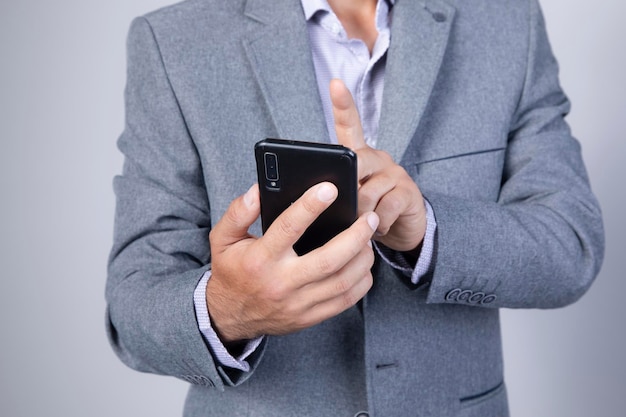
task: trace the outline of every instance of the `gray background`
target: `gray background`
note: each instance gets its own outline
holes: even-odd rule
[[[60,0],[53,2],[30,0],[1,0],[0,5],[0,284],[0,415],[10,417],[33,416],[180,416],[187,384],[170,378],[145,375],[126,369],[114,356],[104,337],[104,290],[106,257],[110,246],[114,203],[111,180],[123,161],[114,144],[123,127],[122,93],[125,80],[125,38],[131,18],[169,2],[162,0]],[[626,81],[626,25],[622,23],[626,5],[622,0],[610,0],[592,3],[579,0],[543,0],[553,47],[562,67],[561,80],[574,105],[569,120],[577,137],[581,140],[593,186],[603,206],[607,235],[607,256],[602,273],[590,292],[576,305],[556,311],[503,311],[503,320],[507,378],[513,416],[619,416],[626,410],[626,307],[625,303],[626,233],[623,217],[626,173]]]

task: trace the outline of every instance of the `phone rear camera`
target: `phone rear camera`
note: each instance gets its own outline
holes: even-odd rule
[[[264,154],[265,162],[265,172],[267,180],[271,181],[275,181],[279,180],[277,155],[273,153],[267,152]]]

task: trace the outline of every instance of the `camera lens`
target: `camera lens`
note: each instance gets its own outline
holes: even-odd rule
[[[265,158],[265,168],[266,178],[271,181],[276,181],[279,179],[278,170],[278,165],[277,158],[276,154],[267,152],[264,156]]]

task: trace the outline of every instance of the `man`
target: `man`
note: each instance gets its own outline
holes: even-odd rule
[[[126,128],[118,144],[126,157],[123,175],[114,180],[118,198],[115,238],[107,282],[108,333],[119,358],[134,369],[179,377],[192,383],[183,413],[187,416],[508,416],[497,308],[554,308],[576,301],[587,289],[599,270],[603,253],[603,233],[599,207],[589,188],[578,145],[563,119],[570,107],[561,90],[537,0],[262,1],[190,0],[150,14],[133,22],[129,38]],[[337,189],[327,182],[314,186],[281,215],[264,236],[260,236],[258,187],[254,183],[253,143],[267,137],[341,143],[357,152],[359,169],[359,218],[350,228],[319,249],[298,258],[291,247],[306,227],[336,198]]]

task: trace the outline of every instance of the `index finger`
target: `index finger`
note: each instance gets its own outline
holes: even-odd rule
[[[293,251],[293,246],[306,230],[325,209],[329,207],[338,195],[338,191],[335,185],[329,182],[323,182],[310,188],[299,198],[277,217],[270,226],[265,233],[257,242],[267,248],[271,253],[278,254],[288,251]]]
[[[342,81],[338,79],[331,80],[329,88],[332,105],[336,133],[339,144],[347,147],[355,151],[367,147],[363,136],[363,132],[359,115],[351,93]]]

